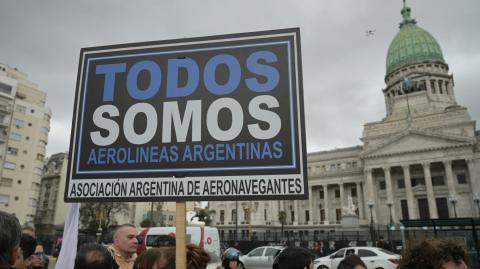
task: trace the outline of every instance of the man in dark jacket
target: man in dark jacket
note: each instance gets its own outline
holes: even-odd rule
[[[17,218],[11,214],[1,211],[0,212],[0,269],[7,269],[12,268],[16,261],[21,258],[20,240],[21,232],[21,228]]]

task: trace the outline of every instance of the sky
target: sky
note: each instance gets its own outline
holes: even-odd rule
[[[381,120],[386,115],[383,94],[386,56],[389,44],[399,30],[401,0],[255,0],[174,0],[131,1],[111,0],[94,1],[42,0],[0,0],[0,61],[24,72],[47,93],[47,105],[52,111],[51,129],[47,149],[47,155],[68,150],[80,48],[84,47],[215,35],[299,27],[301,34],[307,151],[312,152],[361,145],[361,138],[364,123]],[[480,120],[480,33],[478,27],[480,23],[480,0],[427,0],[417,1],[411,0],[406,2],[412,9],[412,17],[416,18],[419,26],[430,32],[440,44],[444,57],[454,76],[456,97],[459,104],[468,108],[473,119]],[[375,30],[374,35],[366,35],[367,30]]]

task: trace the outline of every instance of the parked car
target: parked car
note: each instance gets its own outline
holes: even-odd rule
[[[343,248],[332,254],[328,256],[318,258],[314,260],[314,269],[337,269],[338,265],[345,257],[349,255],[354,254],[358,255],[367,266],[367,269],[393,269],[397,268],[400,259],[400,255],[396,254],[384,249],[373,247],[346,247],[348,248]]]
[[[239,261],[240,261],[239,268],[250,269],[271,269],[273,264],[274,259],[281,251],[285,247],[281,246],[265,246],[259,247],[254,249],[247,254],[240,256]]]

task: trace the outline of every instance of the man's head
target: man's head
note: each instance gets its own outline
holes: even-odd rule
[[[22,252],[23,260],[24,258],[24,263],[26,267],[31,267],[36,266],[39,260],[39,259],[34,255],[37,244],[37,240],[35,238],[31,236],[26,234],[22,234],[21,236],[20,247]]]
[[[20,225],[17,218],[12,215],[2,211],[0,211],[0,266],[9,266],[14,264],[16,260],[20,257],[20,240],[21,230]]]
[[[82,269],[86,268],[93,269],[113,269],[114,263],[110,253],[106,248],[99,244],[93,243],[94,244],[89,244],[81,247],[79,251],[75,260],[75,264],[74,269]]]
[[[136,252],[138,245],[138,239],[137,241],[138,232],[134,226],[129,224],[125,224],[118,227],[115,231],[113,237],[113,245],[119,250],[121,255],[131,256]]]
[[[366,265],[365,264],[360,258],[359,256],[352,254],[350,255],[349,255],[339,263],[337,269],[367,269]]]
[[[26,234],[29,235],[34,238],[36,237],[35,234],[35,229],[31,226],[26,225],[22,227],[22,234]]]
[[[297,247],[287,247],[279,254],[275,260],[273,265],[273,269],[313,269],[313,262],[314,256],[307,250],[303,248]]]

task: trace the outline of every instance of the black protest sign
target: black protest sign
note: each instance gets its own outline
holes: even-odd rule
[[[302,92],[299,29],[288,29],[252,33],[86,48],[81,50],[65,197],[66,201],[101,200],[134,201],[163,200],[204,200],[302,198],[307,196],[305,165],[306,161]]]

